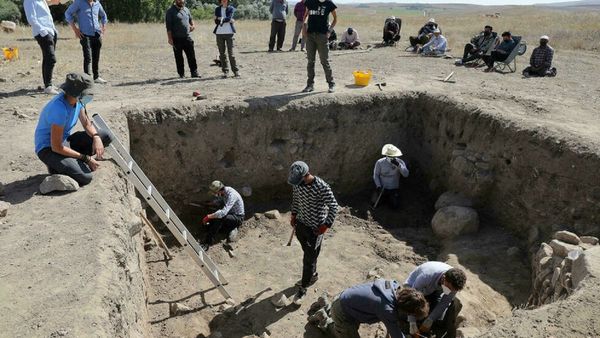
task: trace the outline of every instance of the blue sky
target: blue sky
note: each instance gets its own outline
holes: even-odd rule
[[[411,0],[407,1],[403,0],[338,0],[335,2],[346,3],[355,3],[378,2],[386,2],[409,3],[463,3],[483,5],[527,5],[539,3],[547,3],[564,2],[569,0],[419,0]]]

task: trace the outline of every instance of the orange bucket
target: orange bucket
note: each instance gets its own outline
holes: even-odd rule
[[[5,59],[9,61],[15,60],[19,58],[19,51],[17,47],[9,47],[7,48],[2,48],[3,54]]]

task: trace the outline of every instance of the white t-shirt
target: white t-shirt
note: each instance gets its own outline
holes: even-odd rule
[[[217,35],[228,34],[234,34],[230,21],[222,24],[218,25],[216,32]],[[225,18],[226,16],[226,8],[225,8],[221,6],[220,11],[221,9],[221,18]]]

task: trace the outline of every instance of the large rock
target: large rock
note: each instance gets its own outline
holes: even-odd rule
[[[551,257],[553,254],[553,250],[551,246],[545,243],[541,243],[540,248],[537,252],[536,255],[536,257],[538,261],[545,257]]]
[[[556,239],[554,239],[549,243],[552,248],[555,255],[562,258],[566,257],[570,251],[577,250],[583,250],[579,246],[570,244],[560,241]]]
[[[471,199],[458,192],[449,191],[442,194],[437,200],[435,204],[435,211],[445,207],[452,206],[473,207],[473,203]]]
[[[47,194],[54,191],[75,191],[79,188],[79,184],[72,178],[68,176],[64,175],[59,175],[55,174],[45,178],[40,185],[39,189],[42,194]]]
[[[593,245],[597,245],[599,241],[600,240],[596,237],[592,236],[581,236],[580,239],[582,243]],[[0,190],[0,196],[1,194],[1,188]]]
[[[8,209],[10,208],[11,204],[7,202],[3,201],[0,201],[0,217],[5,217],[8,213]]]
[[[456,206],[450,206],[439,209],[435,214],[432,220],[432,228],[434,233],[441,238],[449,238],[466,233],[472,233],[478,231],[479,221],[477,212],[472,208]]]
[[[597,278],[600,277],[600,246],[596,246],[584,251],[573,263],[571,274],[571,278],[574,289],[587,277],[591,275]]]
[[[580,243],[580,238],[575,234],[571,232],[567,231],[557,231],[554,235],[554,239],[570,244],[577,245]]]
[[[271,210],[264,213],[265,217],[267,217],[269,219],[279,219],[281,216],[278,210]]]
[[[191,312],[193,309],[188,306],[181,303],[174,302],[169,304],[169,310],[170,316],[175,316]]]

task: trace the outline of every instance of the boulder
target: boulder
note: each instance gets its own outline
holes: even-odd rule
[[[169,310],[170,316],[174,316],[187,313],[193,310],[192,308],[181,303],[174,302],[169,304]]]
[[[263,332],[263,335],[262,333],[261,338],[270,338],[270,336],[267,332]]]
[[[579,246],[566,243],[563,242],[556,239],[554,239],[550,242],[550,246],[552,247],[554,254],[555,255],[561,258],[563,258],[567,256],[570,251],[578,250],[582,250]]]
[[[75,191],[79,189],[79,184],[72,178],[68,176],[55,174],[48,176],[44,179],[40,185],[39,189],[42,194],[47,194],[54,191]]]
[[[582,243],[593,245],[597,245],[599,241],[600,240],[596,237],[592,236],[581,236],[580,239]],[[0,195],[2,194],[1,183],[0,185]]]
[[[458,192],[449,191],[442,194],[437,200],[435,204],[435,211],[445,207],[450,206],[473,207],[473,203],[471,199]]]
[[[539,262],[539,271],[544,271],[550,269],[553,265],[553,261],[552,257],[543,257]]]
[[[557,231],[554,235],[554,239],[556,239],[565,243],[569,244],[578,245],[580,242],[580,238],[575,234],[571,232],[567,231]]]
[[[12,21],[2,20],[4,21],[0,21],[0,26],[4,32],[9,33],[14,33],[16,29],[16,23]]]
[[[600,246],[597,246],[585,251],[577,257],[573,263],[571,274],[571,277],[573,288],[575,288],[588,276],[600,277]]]
[[[477,212],[473,209],[466,207],[454,206],[450,206],[439,209],[435,214],[432,220],[432,228],[434,233],[441,238],[450,238],[460,234],[477,232],[479,224],[479,218]]]
[[[456,333],[456,337],[459,338],[470,338],[479,336],[481,334],[480,330],[474,327],[462,327],[457,329]]]
[[[264,213],[265,217],[267,217],[269,219],[279,219],[281,216],[278,210],[271,210]]]
[[[559,267],[555,267],[554,270],[551,280],[550,284],[552,288],[555,288],[559,279],[561,273],[561,269]]]
[[[11,204],[7,202],[3,201],[0,201],[0,217],[5,217],[8,213],[8,209],[10,208]]]
[[[545,257],[551,257],[553,254],[553,250],[551,246],[545,243],[541,243],[540,248],[537,252],[536,255],[536,257],[538,261]]]

